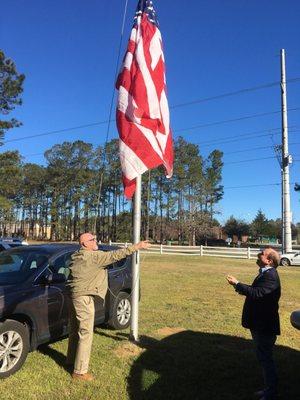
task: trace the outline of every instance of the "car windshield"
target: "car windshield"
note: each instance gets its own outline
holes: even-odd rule
[[[20,283],[26,280],[29,276],[33,274],[35,270],[43,265],[47,262],[49,255],[41,253],[42,252],[21,250],[21,246],[14,250],[8,250],[0,253],[0,285],[8,285],[13,284]]]

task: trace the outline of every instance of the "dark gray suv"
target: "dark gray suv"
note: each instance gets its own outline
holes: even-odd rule
[[[68,312],[66,298],[65,284],[69,271],[68,267],[71,255],[78,249],[77,245],[50,244],[46,245],[24,246],[0,252],[0,378],[4,378],[16,372],[23,364],[29,351],[33,351],[41,344],[53,341],[68,334]],[[125,329],[130,325],[131,309],[131,256],[107,267],[109,271],[109,289],[105,301],[105,307],[103,307],[101,299],[95,298],[95,325],[106,322],[115,329]],[[99,250],[108,251],[117,249],[109,246],[101,246]]]

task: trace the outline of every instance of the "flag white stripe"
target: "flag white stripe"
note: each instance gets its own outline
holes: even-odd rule
[[[150,43],[149,49],[151,56],[151,67],[153,71],[162,56],[161,37],[160,31],[158,30],[157,29]]]
[[[127,52],[123,65],[123,67],[128,69],[130,71],[133,59],[133,54],[131,52]]]
[[[137,108],[137,105],[134,99],[126,89],[122,86],[120,86],[119,89],[119,93],[117,106],[118,110],[119,110],[123,113],[133,122],[140,124],[141,120],[140,118],[136,117],[134,113]]]
[[[138,175],[143,173],[148,169],[144,163],[142,161],[130,147],[128,147],[120,138],[119,143],[120,158],[122,169],[122,171],[125,177],[130,180],[135,179]]]
[[[151,130],[141,125],[135,124],[136,126],[143,134],[149,142],[151,145],[153,149],[162,160],[163,160],[163,155],[159,146],[157,142],[156,138]]]
[[[165,132],[167,136],[168,135],[170,131],[170,115],[169,111],[168,102],[165,91],[164,89],[161,94],[160,101],[161,116],[163,124],[165,128]]]
[[[130,37],[130,41],[131,40],[135,42],[137,41],[137,30],[134,26],[131,31]]]
[[[149,111],[150,117],[154,119],[156,118],[160,118],[159,100],[158,99],[155,86],[154,84],[145,59],[144,54],[143,40],[139,33],[137,40],[137,44],[136,57],[140,70],[143,76],[144,81],[147,92],[148,103],[149,107]]]
[[[167,145],[168,135],[165,134],[158,131],[157,130],[156,137],[158,142],[163,153],[165,153],[166,145]],[[163,159],[164,159],[163,155],[162,158]]]

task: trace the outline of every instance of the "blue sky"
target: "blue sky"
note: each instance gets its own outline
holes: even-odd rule
[[[22,105],[12,115],[23,122],[23,126],[6,133],[6,141],[33,135],[107,120],[114,82],[114,78],[125,0],[63,0],[57,1],[35,0],[11,0],[1,5],[0,26],[1,49],[14,60],[19,71],[26,75]],[[186,103],[279,81],[280,77],[280,48],[286,49],[287,79],[300,78],[300,3],[294,0],[253,1],[233,0],[227,2],[219,0],[202,1],[154,0],[163,38],[167,70],[168,97],[170,106]],[[280,111],[281,103],[279,85],[269,88],[180,107],[171,108],[171,121],[175,137],[181,135],[191,142],[199,144],[201,153],[206,156],[216,147],[224,152],[223,184],[225,188],[224,198],[219,205],[219,220],[224,222],[231,214],[250,221],[260,207],[270,219],[280,217],[281,197],[280,186],[269,185],[280,182],[280,169],[271,145],[280,143],[281,114],[277,113],[233,122],[221,122],[252,115]],[[105,124],[26,140],[8,142],[0,150],[18,149],[28,162],[44,163],[42,153],[56,143],[80,139],[96,144],[104,143],[107,128]],[[300,160],[300,109],[288,112],[290,152],[295,160]],[[288,84],[288,108],[300,108],[300,80]],[[123,56],[131,26],[137,0],[129,0],[122,50]],[[294,223],[300,221],[300,196],[291,185],[291,198]],[[300,163],[296,161],[291,168],[291,182],[300,181],[299,171]],[[109,134],[109,139],[118,136],[113,122]],[[193,129],[187,128],[208,124],[214,125]]]

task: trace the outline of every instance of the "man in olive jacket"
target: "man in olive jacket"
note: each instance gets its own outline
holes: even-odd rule
[[[98,247],[96,239],[91,233],[85,233],[80,236],[79,241],[81,248],[71,256],[70,273],[66,286],[70,296],[69,304],[70,324],[69,330],[70,330],[66,365],[74,366],[72,378],[87,381],[93,380],[93,376],[88,373],[89,362],[92,344],[95,312],[94,301],[94,296],[99,296],[104,300],[108,287],[108,273],[105,267],[128,256],[141,249],[146,249],[150,247],[149,242],[141,242],[123,249],[108,252],[98,251]]]
[[[229,283],[234,286],[236,291],[240,294],[246,296],[242,317],[242,326],[250,330],[253,339],[258,360],[263,370],[265,384],[265,388],[255,393],[255,396],[262,400],[272,400],[277,398],[277,393],[278,379],[275,364],[273,358],[273,348],[276,341],[277,335],[280,335],[280,326],[278,309],[281,292],[280,280],[276,269],[279,263],[279,254],[271,248],[267,248],[263,252],[258,254],[258,258],[257,263],[259,267],[259,273],[253,282],[251,286],[239,282],[235,277],[228,275],[227,279]]]

